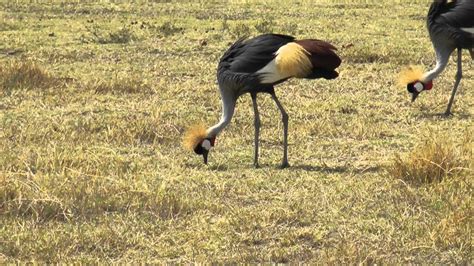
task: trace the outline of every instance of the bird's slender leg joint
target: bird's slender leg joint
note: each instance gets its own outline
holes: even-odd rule
[[[458,51],[457,68],[456,79],[454,87],[452,91],[451,97],[449,101],[445,115],[450,115],[451,113],[451,108],[454,101],[454,98],[459,85],[462,78],[462,49],[459,49],[458,47]]]
[[[254,113],[254,118],[255,136],[254,141],[255,141],[254,145],[255,149],[254,158],[254,165],[257,169],[259,166],[258,162],[259,152],[259,136],[261,123],[260,121],[260,117],[257,104],[257,94],[252,92],[251,96],[253,105]]]
[[[274,91],[272,92],[271,93],[272,99],[274,100],[280,111],[282,116],[283,128],[283,140],[284,150],[282,163],[281,167],[284,168],[289,167],[288,158],[288,120],[289,118],[287,113],[284,108],[281,104],[276,95]]]

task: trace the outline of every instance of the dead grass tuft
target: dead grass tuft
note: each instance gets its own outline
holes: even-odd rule
[[[41,67],[36,63],[31,61],[20,62],[16,61],[9,61],[11,62],[1,65],[0,66],[0,87],[2,90],[23,89],[45,88],[50,87],[55,85],[58,80],[54,78],[51,74]]]
[[[449,176],[455,176],[470,168],[472,160],[472,141],[470,136],[467,135],[458,146],[451,138],[444,136],[431,136],[420,144],[415,147],[413,151],[405,155],[397,154],[393,162],[388,168],[388,172],[392,177],[410,182],[419,184],[436,182],[440,181]]]

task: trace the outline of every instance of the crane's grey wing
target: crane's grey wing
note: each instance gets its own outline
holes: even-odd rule
[[[457,0],[451,8],[447,12],[443,13],[439,16],[438,21],[442,23],[445,23],[455,28],[470,28],[474,27],[474,0]]]
[[[242,44],[235,48],[234,56],[226,58],[229,64],[229,70],[236,73],[254,73],[262,68],[275,58],[275,52],[282,46],[294,40],[294,37],[290,36],[274,34],[265,34],[242,42]]]
[[[436,23],[440,25],[446,25],[446,29],[449,34],[450,38],[455,42],[458,47],[466,48],[470,48],[474,46],[474,0],[458,0],[450,4],[450,8],[436,18]]]

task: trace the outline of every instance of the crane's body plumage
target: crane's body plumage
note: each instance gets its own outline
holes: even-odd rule
[[[418,95],[421,91],[416,91],[415,84],[424,90],[429,90],[432,86],[432,81],[440,75],[448,64],[450,55],[457,49],[457,67],[456,80],[446,111],[446,115],[450,114],[455,95],[462,77],[462,49],[468,49],[474,60],[474,0],[456,0],[449,2],[446,0],[434,0],[430,7],[427,17],[427,27],[436,55],[436,64],[433,69],[423,74],[420,79],[406,85],[411,94],[412,92],[412,102],[416,99]]]
[[[264,34],[248,40],[241,39],[234,43],[225,53],[222,57],[218,66],[217,78],[220,86],[229,87],[227,90],[234,90],[237,96],[247,92],[267,92],[269,87],[280,83],[292,77],[305,78],[317,78],[321,77],[330,78],[336,78],[338,73],[333,70],[340,65],[341,61],[334,51],[335,47],[326,42],[314,39],[297,41],[291,36],[275,34]],[[295,58],[290,58],[299,52],[304,53],[305,57]],[[301,75],[297,75],[303,73],[302,68],[310,71]],[[284,51],[287,46],[289,51]]]
[[[472,49],[474,42],[474,33],[471,32],[474,28],[474,1],[470,0],[458,0],[453,2],[448,3],[445,1],[436,1],[432,4],[428,13],[427,26],[433,43],[438,43],[455,48]]]
[[[474,1],[470,0],[460,0],[448,3],[446,0],[442,1],[433,1],[430,7],[427,18],[427,28],[437,56],[437,65],[434,70],[428,73],[425,77],[426,80],[431,80],[437,77],[444,69],[448,62],[450,54],[456,49],[466,49],[471,50],[474,45],[474,34],[470,32],[471,28],[474,28]]]
[[[228,125],[233,115],[237,98],[246,93],[250,93],[252,100],[255,117],[254,121],[255,131],[255,151],[254,164],[258,167],[258,145],[260,122],[257,100],[257,94],[262,92],[269,93],[281,112],[284,129],[283,139],[284,147],[284,153],[282,167],[288,166],[287,152],[288,122],[288,115],[275,94],[274,86],[285,81],[290,78],[299,78],[314,79],[318,78],[333,79],[339,75],[335,70],[341,63],[341,59],[335,52],[336,48],[328,43],[317,39],[297,40],[291,36],[276,34],[265,34],[249,39],[239,39],[223,54],[218,65],[217,76],[222,103],[222,115],[220,121],[206,131],[207,139],[212,140]]]

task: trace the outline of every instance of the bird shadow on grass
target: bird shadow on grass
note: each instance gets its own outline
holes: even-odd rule
[[[207,167],[209,170],[216,171],[226,171],[231,170],[233,169],[228,166],[228,165],[219,164],[217,165],[210,165]],[[237,169],[236,167],[235,169]]]
[[[355,174],[371,173],[379,171],[381,168],[381,166],[371,166],[363,168],[356,168],[348,166],[337,166],[313,165],[307,165],[304,164],[300,165],[293,165],[283,170],[290,171],[297,171],[316,172],[332,174],[350,173]],[[213,165],[208,166],[208,170],[221,172],[226,171],[249,169],[261,170],[262,169],[280,169],[280,165],[274,165],[272,164],[268,165],[264,164],[257,168],[252,165],[242,166],[231,166],[223,164]]]
[[[344,166],[337,166],[333,167],[327,166],[323,166],[317,165],[319,166],[312,165],[308,165],[302,164],[304,165],[294,165],[289,168],[289,169],[296,170],[301,170],[311,172],[315,172],[334,173],[345,173],[350,171],[350,167]]]
[[[243,166],[242,165],[238,166],[232,166],[221,164],[216,165],[209,165],[207,168],[212,171],[227,171],[247,169],[253,170],[252,169],[258,170],[267,169],[273,169],[278,170],[278,169],[290,171],[300,170],[307,171],[321,172],[332,173],[343,173],[349,171],[349,167],[334,167],[322,166],[300,165],[295,165],[297,166],[292,165],[289,167],[282,169],[279,164],[262,164],[257,168],[250,164]]]
[[[457,119],[463,120],[467,119],[471,119],[472,118],[472,114],[464,112],[460,113],[459,112],[455,112],[449,115],[447,115],[443,112],[439,113],[423,113],[418,116],[421,118],[431,120],[438,120]]]
[[[307,171],[310,172],[334,173],[349,173],[360,174],[370,172],[376,172],[380,170],[382,168],[379,166],[373,166],[362,168],[357,168],[346,166],[333,166],[335,167],[327,166],[299,165],[294,166],[290,167],[290,169]]]

